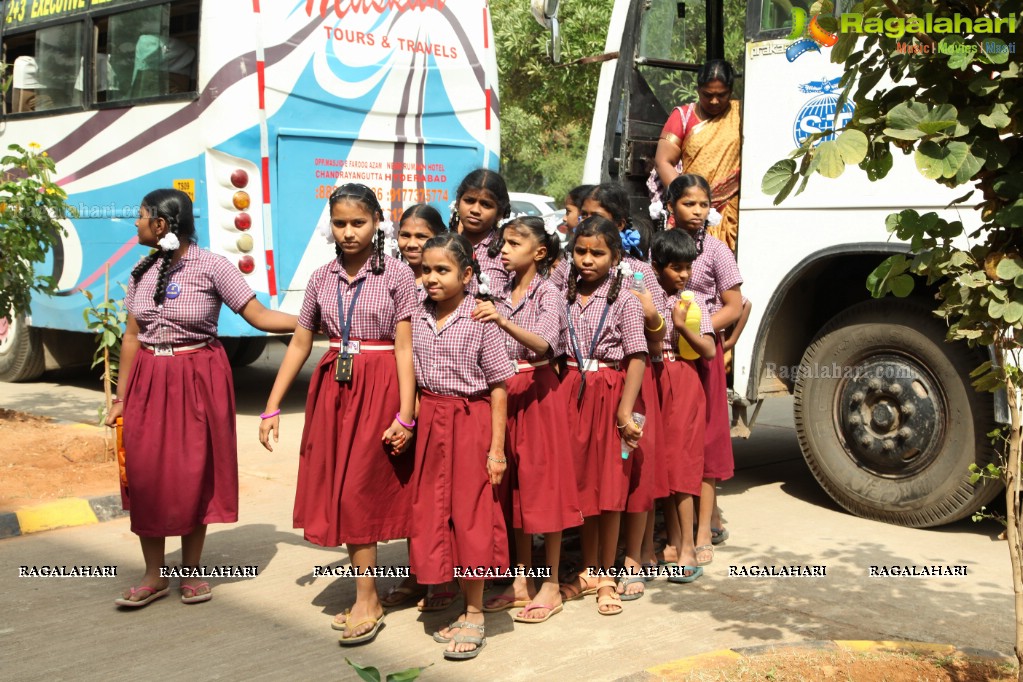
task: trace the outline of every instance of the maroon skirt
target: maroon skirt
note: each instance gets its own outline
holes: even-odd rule
[[[420,584],[440,584],[456,578],[455,568],[500,571],[507,569],[509,562],[507,530],[497,488],[491,485],[487,465],[492,433],[490,398],[474,399],[439,395],[422,390],[415,455],[415,471],[412,508],[414,521],[409,550],[411,568]]]
[[[342,384],[335,380],[335,362],[338,351],[330,348],[322,357],[311,377],[306,406],[293,519],[295,528],[303,528],[306,539],[314,544],[332,547],[347,543],[366,544],[409,536],[411,529],[411,483],[414,457],[410,451],[394,456],[382,437],[401,405],[394,351],[365,351],[354,356],[351,381]],[[369,342],[362,343],[394,343],[390,341]]]
[[[144,349],[137,351],[127,382],[128,387],[123,416],[123,438],[128,489],[122,488],[122,507],[130,512],[131,530],[142,537],[186,536],[198,526],[213,523],[235,523],[238,519],[238,484],[235,397],[230,366],[222,345],[215,340],[203,349],[174,356],[156,356]]]
[[[723,361],[723,351],[719,335],[716,335],[716,353],[713,359],[700,358],[694,361],[706,396],[706,423],[704,437],[704,478],[722,480],[730,479],[734,474],[734,457],[731,442],[729,408],[727,394],[726,376]]]
[[[670,495],[667,474],[667,466],[663,452],[658,446],[660,442],[661,414],[656,382],[651,364],[648,360],[645,367],[639,398],[633,411],[646,415],[646,420],[639,446],[631,453],[630,458],[634,460],[630,477],[630,486],[625,511],[631,513],[647,512],[653,510],[655,500]]]
[[[582,524],[570,445],[571,438],[563,423],[567,409],[558,376],[548,365],[522,371],[507,381],[508,409],[506,450],[509,458],[509,480],[511,489],[513,526],[527,533],[555,532]]]
[[[621,456],[621,438],[616,426],[616,416],[624,385],[624,373],[616,369],[602,367],[585,374],[587,386],[581,402],[577,398],[580,383],[583,378],[578,369],[569,367],[559,389],[568,405],[568,423],[572,439],[572,449],[579,505],[583,517],[597,516],[604,511],[623,511],[626,505],[633,457],[623,460]]]
[[[684,493],[699,495],[704,471],[704,437],[706,414],[706,398],[696,367],[692,361],[677,359],[654,364],[654,369],[657,380],[661,409],[661,427],[658,434],[660,438],[659,450],[667,461],[668,485],[672,493]]]

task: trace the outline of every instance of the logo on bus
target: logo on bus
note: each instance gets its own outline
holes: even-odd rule
[[[795,119],[793,127],[793,139],[798,147],[812,134],[831,128],[842,128],[852,119],[854,108],[848,101],[843,105],[837,121],[833,125],[839,97],[838,91],[841,77],[831,79],[823,79],[802,84],[798,88],[802,93],[818,93],[802,106]],[[831,133],[817,142],[835,139],[835,134]]]
[[[792,8],[793,25],[791,33],[787,36],[787,40],[795,41],[786,49],[786,56],[789,62],[794,62],[797,58],[810,51],[820,52],[820,47],[830,47],[836,44],[838,40],[838,36],[822,27],[820,21],[820,16],[815,14],[808,22],[806,10],[798,7]],[[826,21],[833,21],[833,17],[825,16]]]

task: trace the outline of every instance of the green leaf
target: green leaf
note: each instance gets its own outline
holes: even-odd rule
[[[785,159],[774,163],[765,173],[762,183],[761,188],[764,194],[771,195],[778,194],[790,180],[793,177],[796,170],[796,164],[794,160],[789,159]]]
[[[859,164],[866,156],[868,149],[868,141],[866,135],[858,130],[849,128],[845,130],[839,135],[835,141],[842,160],[845,164]]]
[[[885,118],[888,126],[895,129],[908,130],[916,130],[919,124],[928,113],[927,105],[914,101],[905,101],[890,110]],[[886,128],[885,134],[889,134]]]
[[[1008,47],[1005,42],[997,38],[985,38],[983,42],[984,44],[984,54],[989,62],[993,64],[1003,64],[1007,62],[1009,58],[1009,54]]]
[[[788,196],[796,185],[800,176],[794,174],[785,184],[772,203],[777,206]]]
[[[996,268],[996,273],[1000,279],[1005,280],[1015,279],[1017,277],[1023,275],[1023,258],[1017,255],[1011,257],[1001,258]]]
[[[1008,109],[1005,104],[999,102],[994,105],[990,114],[981,114],[978,118],[981,124],[986,127],[998,130],[1008,127],[1011,121],[1008,115]]]
[[[954,175],[955,179],[957,185],[966,183],[970,181],[980,172],[985,162],[968,151],[961,165],[956,171]],[[965,196],[970,196],[971,192]]]
[[[958,113],[954,106],[947,104],[942,104],[930,110],[917,125],[917,129],[928,135],[932,135],[956,125]]]
[[[921,173],[929,179],[948,178],[955,176],[958,170],[963,164],[969,154],[969,148],[964,142],[956,141],[950,142],[943,146],[932,141],[928,141],[921,144],[914,154],[917,166]]]
[[[890,288],[892,292],[896,297],[903,298],[907,297],[913,291],[915,280],[911,275],[905,274],[892,278]]]
[[[381,682],[381,676],[379,671],[377,668],[369,666],[364,667],[355,663],[346,657],[345,660],[356,672],[363,681],[368,682]]]
[[[1003,301],[1000,301],[996,299],[992,299],[988,305],[988,313],[992,319],[993,318],[997,320],[1002,318],[1005,312],[1007,304]]]
[[[992,361],[986,361],[976,368],[972,370],[969,374],[970,377],[976,377],[981,375],[991,370],[992,366]],[[971,470],[977,465],[971,464]],[[989,433],[988,435],[989,437],[993,434]]]
[[[1007,304],[1003,314],[1003,318],[1008,323],[1013,324],[1019,321],[1023,316],[1023,304],[1015,299]]]
[[[845,165],[838,147],[837,141],[826,141],[817,146],[816,155],[821,159],[817,167],[817,172],[825,177],[834,178],[841,176],[845,169]]]
[[[891,280],[905,273],[910,266],[904,254],[896,254],[882,261],[867,277],[866,286],[874,298],[879,298],[885,295],[890,289]]]
[[[387,675],[386,682],[408,682],[417,679],[421,673],[434,664],[432,663],[427,666],[410,668],[403,671],[392,673]]]

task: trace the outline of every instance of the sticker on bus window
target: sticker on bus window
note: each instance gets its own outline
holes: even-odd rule
[[[181,180],[173,180],[173,187],[187,194],[194,203],[195,197],[195,183],[194,179],[183,179]]]

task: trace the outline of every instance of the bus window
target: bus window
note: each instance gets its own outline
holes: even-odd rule
[[[67,108],[81,103],[80,98],[76,96],[74,86],[82,58],[81,21],[6,37],[4,48],[9,59],[13,56],[14,67],[13,72],[11,113],[44,111]]]
[[[675,0],[652,0],[643,13],[640,37],[637,49],[638,69],[650,91],[660,104],[665,116],[680,102],[694,101],[696,96],[695,66],[690,70],[662,66],[658,63],[670,62],[676,64],[700,65],[706,58],[705,0],[688,0],[682,3]],[[643,61],[651,61],[658,66],[644,65]]]
[[[803,0],[761,0],[761,31],[767,31],[787,28],[791,28],[793,24],[793,8],[807,9],[807,3]]]

